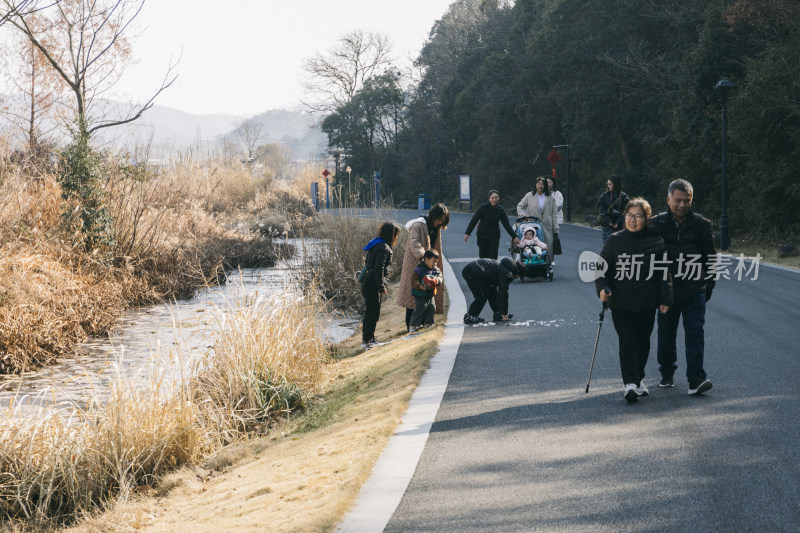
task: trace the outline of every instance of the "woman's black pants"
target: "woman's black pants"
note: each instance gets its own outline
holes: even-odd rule
[[[650,337],[653,330],[655,319],[655,310],[635,311],[612,309],[612,318],[614,326],[619,338],[619,355],[623,384],[633,383],[639,386],[645,375],[645,367],[649,356],[650,346]]]
[[[487,238],[477,237],[477,242],[479,250],[479,257],[483,258],[498,259],[498,251],[500,238],[498,237]]]
[[[363,320],[362,333],[362,342],[370,342],[374,337],[376,326],[380,316],[381,303],[379,294],[375,286],[365,284],[362,288],[362,294],[365,300],[366,307]]]

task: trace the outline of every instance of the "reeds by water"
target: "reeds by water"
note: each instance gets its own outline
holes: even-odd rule
[[[93,399],[86,408],[67,414],[58,411],[33,417],[8,416],[0,421],[0,529],[4,520],[15,519],[54,523],[69,521],[83,512],[95,510],[111,500],[126,497],[139,487],[156,484],[162,474],[207,454],[254,431],[263,431],[275,418],[302,410],[309,395],[314,393],[323,378],[327,352],[318,321],[319,305],[311,299],[294,294],[241,302],[227,310],[216,310],[214,349],[197,359],[177,382],[165,382],[166,370],[154,371],[147,387],[137,387],[117,376],[107,397]]]
[[[183,160],[165,169],[129,168],[116,160],[106,161],[107,178],[103,193],[112,216],[113,245],[89,251],[83,250],[74,235],[66,233],[61,221],[63,206],[61,191],[53,176],[30,177],[12,166],[0,173],[0,373],[19,372],[45,364],[72,352],[73,345],[91,335],[103,335],[126,307],[160,302],[169,298],[187,298],[200,288],[217,284],[230,268],[268,266],[274,261],[273,232],[263,230],[257,219],[280,201],[279,218],[286,219],[289,191],[277,190],[268,176],[255,176],[239,165],[229,167],[218,162]],[[301,220],[306,215],[293,213],[294,219]],[[297,199],[298,209],[305,201]]]
[[[213,434],[219,446],[238,440],[252,430],[263,431],[273,417],[303,410],[310,394],[315,392],[322,379],[327,356],[327,348],[320,325],[321,304],[317,298],[290,291],[284,294],[268,298],[258,297],[252,303],[238,306],[229,313],[215,312],[216,329],[224,333],[218,336],[213,349],[193,365],[193,379],[189,382],[188,396],[192,404],[200,407],[198,415],[204,427],[214,427]]]

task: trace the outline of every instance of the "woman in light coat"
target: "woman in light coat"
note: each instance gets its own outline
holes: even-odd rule
[[[428,214],[409,221],[406,225],[409,233],[403,259],[400,285],[398,290],[397,305],[406,308],[405,320],[407,328],[410,324],[410,318],[415,308],[416,303],[411,291],[411,277],[415,268],[421,260],[426,250],[430,248],[436,250],[439,254],[437,265],[440,271],[443,271],[443,259],[441,237],[441,231],[446,228],[449,223],[449,211],[445,205],[440,203],[433,206]],[[444,291],[438,291],[434,298],[437,314],[444,312],[443,297]]]
[[[557,208],[558,216],[557,218],[559,226],[564,222],[563,214],[563,210],[564,200],[562,193],[558,190],[555,178],[548,177],[547,180],[548,188],[555,200]]]
[[[553,241],[559,230],[558,219],[558,210],[555,198],[550,194],[546,177],[540,177],[536,179],[535,191],[528,192],[517,206],[518,217],[531,216],[538,218],[541,223],[542,227],[543,236],[542,240],[546,243],[548,250],[553,250]]]

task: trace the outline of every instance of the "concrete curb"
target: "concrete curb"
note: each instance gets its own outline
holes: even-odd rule
[[[466,301],[449,261],[445,260],[443,264],[445,283],[449,299],[449,308],[446,320],[445,336],[421,381],[410,400],[408,408],[399,425],[376,464],[369,478],[362,487],[355,506],[345,517],[337,529],[340,533],[375,533],[383,531],[400,502],[414,473],[447,386],[463,334],[463,316],[466,312]]]

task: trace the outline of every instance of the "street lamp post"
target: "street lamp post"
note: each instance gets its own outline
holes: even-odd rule
[[[570,197],[571,199],[570,189],[570,136],[572,125],[568,120],[562,125],[566,133],[566,154],[567,164],[565,184],[566,196],[564,204],[564,213],[566,216],[566,221],[571,223]]]
[[[335,174],[334,176],[335,190],[339,191],[339,206],[341,209],[341,190],[339,178],[339,160],[341,154],[339,150],[334,150],[332,153],[335,163]]]
[[[443,204],[443,150],[444,140],[438,139],[436,143],[439,147],[439,202]]]
[[[352,170],[350,166],[348,165],[345,170],[348,175],[348,207],[352,207],[353,200],[352,196],[351,185],[351,174]]]
[[[727,100],[731,92],[735,85],[726,78],[728,77],[723,77],[715,86],[721,102],[722,120],[722,149],[721,184],[722,190],[721,207],[720,230],[720,247],[722,251],[726,251],[730,243],[728,228],[727,199]]]
[[[567,121],[562,125],[566,132],[566,144],[560,145],[554,145],[552,149],[562,148],[566,148],[566,156],[567,166],[565,184],[565,189],[566,193],[564,201],[564,212],[566,222],[571,222],[570,207],[570,188],[569,184],[570,162],[570,140],[569,135],[572,125]],[[554,164],[554,173],[555,171],[555,162]]]

